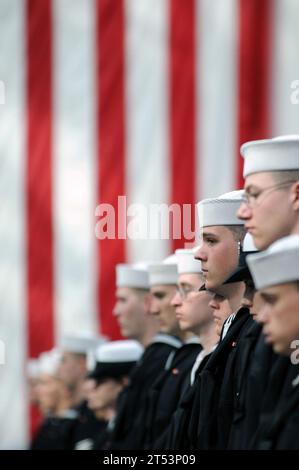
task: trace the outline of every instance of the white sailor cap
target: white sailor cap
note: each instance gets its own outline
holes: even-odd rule
[[[177,258],[175,254],[173,254],[165,259],[160,263],[151,264],[148,268],[149,274],[149,282],[150,286],[159,285],[176,285],[178,278],[178,271]]]
[[[89,350],[94,350],[100,344],[104,343],[107,339],[103,337],[99,337],[88,334],[76,334],[72,335],[63,335],[58,343],[59,350],[80,354],[87,354]]]
[[[268,139],[252,141],[246,143],[241,146],[241,154],[244,159],[244,165],[243,176],[246,177],[251,174],[256,173],[278,171],[299,170],[299,135],[286,135]]]
[[[197,260],[194,258],[195,250],[193,249],[176,249],[175,254],[177,259],[178,267],[178,274],[202,273],[201,261]]]
[[[200,201],[197,205],[197,210],[199,225],[200,228],[210,226],[221,226],[234,225],[238,226],[243,225],[244,222],[237,218],[236,213],[242,202],[242,195],[244,194],[244,190],[236,190],[222,195],[216,198],[210,198]]]
[[[116,267],[116,287],[125,287],[145,289],[149,289],[149,277],[147,267],[149,267],[145,264],[138,263],[134,264],[118,264]]]
[[[252,275],[256,288],[261,289],[274,285],[287,283],[297,281],[299,280],[299,265],[298,261],[299,257],[299,235],[291,235],[278,240],[268,247],[268,249],[262,252],[256,254],[248,255],[246,260]]]
[[[58,370],[61,360],[61,353],[56,349],[52,349],[52,350],[41,353],[39,357],[38,358],[38,375],[46,375],[57,376]]]
[[[139,342],[132,340],[121,340],[117,341],[112,341],[98,347],[95,352],[96,365],[94,369],[88,377],[100,380],[105,377],[114,378],[120,377],[128,374],[132,368],[140,358],[144,351],[144,349]]]

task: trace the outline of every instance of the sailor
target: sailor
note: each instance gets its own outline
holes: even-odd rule
[[[39,371],[37,391],[37,397],[44,419],[31,444],[30,450],[68,450],[72,449],[72,437],[77,418],[77,413],[71,408],[72,402],[72,393],[68,386],[58,377],[58,369],[60,361],[60,354],[56,349],[42,353],[39,357]]]
[[[224,281],[237,267],[242,244],[245,234],[244,226],[236,216],[236,209],[240,206],[242,191],[233,191],[217,198],[204,200],[198,204],[198,215],[202,241],[195,255],[201,261],[207,289],[226,299],[230,307],[230,316],[224,321],[219,318],[215,308],[214,315],[217,320],[223,323],[219,344],[199,374],[197,379],[195,396],[189,426],[189,438],[193,448],[210,449],[225,448],[232,418],[230,401],[226,402],[226,409],[222,407],[223,415],[219,414],[219,407],[223,402],[223,398],[229,396],[232,400],[231,391],[232,379],[234,372],[235,353],[238,342],[249,327],[252,321],[247,307],[242,307],[241,302],[245,286],[243,282],[239,282],[223,285]]]
[[[261,297],[256,290],[248,267],[246,261],[248,255],[257,252],[251,234],[246,234],[240,254],[238,267],[234,273],[224,282],[227,284],[243,281],[246,287],[242,301],[242,305],[249,308],[251,316],[255,320],[247,331],[238,342],[235,354],[235,360],[234,373],[232,387],[232,395],[223,397],[222,408],[220,402],[219,407],[220,412],[225,413],[226,404],[230,401],[232,411],[230,411],[231,421],[228,441],[227,446],[228,449],[248,449],[252,438],[256,430],[258,423],[260,414],[262,398],[266,390],[271,370],[277,356],[273,353],[272,348],[265,344],[261,325],[258,319],[262,303]],[[228,420],[229,416],[225,418]]]
[[[178,406],[183,392],[190,384],[190,376],[191,370],[198,355],[203,349],[200,336],[202,331],[202,339],[206,351],[213,347],[216,342],[211,308],[209,307],[210,295],[206,292],[199,292],[199,288],[203,285],[203,279],[200,262],[194,259],[194,251],[190,249],[180,249],[175,252],[179,276],[176,291],[171,301],[171,305],[176,310],[171,314],[176,316],[181,332],[181,337],[185,336],[185,342],[175,353],[171,364],[157,379],[150,391],[150,402],[147,413],[147,423],[146,448],[162,449],[165,445],[164,438],[173,415]]]
[[[157,317],[151,314],[150,276],[148,270],[148,266],[140,265],[121,265],[116,266],[116,301],[114,312],[120,325],[122,334],[128,338],[137,340],[144,346],[145,350],[135,368],[131,371],[129,384],[120,395],[117,408],[117,413],[112,430],[111,449],[140,449],[143,445],[145,430],[145,416],[148,391],[164,367],[171,353],[183,344],[180,339],[168,333],[172,324],[163,324],[162,331],[158,332],[161,325]],[[177,268],[175,264],[160,263],[157,273],[163,285],[176,284],[177,278]]]
[[[97,420],[92,412],[88,409],[85,394],[85,382],[88,371],[88,357],[96,347],[105,342],[105,338],[90,334],[82,334],[63,335],[58,343],[58,347],[61,352],[61,360],[58,371],[59,376],[72,392],[72,407],[77,415],[77,420],[76,425],[73,431],[73,449],[78,450],[88,450],[92,448],[94,439],[106,424]]]
[[[283,136],[269,139],[247,142],[241,148],[241,153],[244,159],[244,167],[245,189],[243,202],[238,211],[238,216],[244,221],[246,230],[252,234],[256,246],[259,250],[263,250],[276,240],[287,235],[299,232],[299,135]]]
[[[241,148],[241,153],[244,159],[244,169],[243,174],[245,181],[243,202],[240,207],[237,214],[244,222],[247,230],[252,234],[256,247],[261,250],[268,248],[272,243],[287,235],[299,233],[299,193],[298,189],[299,173],[299,135],[287,135],[269,139],[247,142]],[[266,422],[276,405],[289,376],[292,372],[289,361],[284,357],[280,355],[273,366],[269,379],[268,387],[261,405],[260,422]]]
[[[109,425],[115,417],[116,413],[118,396],[121,392],[129,383],[129,374],[132,369],[140,358],[144,350],[140,343],[134,340],[120,340],[109,342],[99,346],[95,353],[96,363],[94,369],[89,375],[89,379],[94,381],[93,386],[89,392],[88,397],[88,406],[95,414],[98,419],[107,423],[106,428],[98,435],[92,449],[101,450],[109,448],[110,444],[110,440]]]
[[[290,365],[286,380],[276,403],[266,419],[260,421],[260,425],[254,440],[253,449],[290,449],[294,450],[299,448],[299,436],[298,432],[299,414],[299,368],[298,364],[299,312],[299,269],[298,265],[299,249],[299,235],[295,234],[280,239],[272,244],[268,249],[261,253],[248,256],[248,264],[256,286],[259,291],[264,303],[259,314],[267,344],[271,345],[276,353],[290,360]]]
[[[212,308],[217,332],[221,337],[220,343],[210,355],[207,361],[203,361],[198,368],[196,380],[190,390],[184,396],[172,422],[169,433],[168,447],[174,449],[211,448],[216,445],[217,417],[217,401],[228,358],[234,347],[240,331],[249,318],[248,309],[241,309],[241,300],[244,290],[244,284],[240,282],[230,286],[221,286],[228,276],[237,268],[240,247],[245,234],[242,224],[235,215],[241,201],[239,191],[219,197],[199,202],[199,223],[201,231],[201,244],[194,255],[200,260],[205,281],[205,287],[214,293],[210,304]],[[223,323],[232,314],[229,326],[224,332]]]

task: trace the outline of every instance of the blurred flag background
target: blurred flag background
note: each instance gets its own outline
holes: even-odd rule
[[[126,195],[128,204],[177,203],[193,204],[200,199],[242,187],[242,160],[239,154],[239,145],[248,140],[299,132],[299,105],[291,102],[292,82],[299,79],[299,1],[292,0],[0,0],[0,339],[5,347],[5,364],[0,366],[0,449],[25,448],[30,432],[31,419],[27,399],[25,365],[28,358],[52,347],[61,333],[97,331],[116,339],[119,334],[112,312],[114,297],[114,265],[124,261],[160,260],[175,248],[183,247],[183,240],[97,240],[95,233],[97,204],[108,203],[117,207],[117,196]]]

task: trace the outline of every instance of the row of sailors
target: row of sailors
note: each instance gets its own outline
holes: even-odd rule
[[[216,198],[203,200],[198,205],[199,226],[201,233],[201,245],[195,250],[177,250],[175,257],[147,268],[133,265],[118,265],[115,313],[123,335],[140,343],[144,350],[131,370],[122,376],[113,412],[105,417],[106,427],[93,445],[100,449],[299,449],[299,443],[299,376],[298,361],[294,360],[293,347],[299,336],[299,137],[287,137],[246,143],[241,150],[244,157],[245,192],[235,191]],[[100,389],[109,377],[108,366],[104,382],[93,375],[91,390]],[[99,353],[97,367],[103,367],[103,357]],[[114,348],[113,342],[98,348]],[[251,242],[246,230],[253,236],[254,246]],[[89,407],[92,402],[87,392]]]

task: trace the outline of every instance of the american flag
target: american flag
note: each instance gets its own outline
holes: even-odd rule
[[[26,360],[52,347],[61,333],[95,330],[115,339],[119,334],[113,314],[115,263],[162,259],[174,249],[183,246],[183,240],[98,240],[95,235],[96,208],[101,202],[117,206],[117,196],[126,196],[129,204],[175,203],[186,204],[242,187],[242,160],[239,154],[240,144],[248,140],[299,132],[299,106],[291,101],[292,83],[299,78],[299,0],[0,0],[0,267],[0,339],[5,347],[5,364],[0,366],[0,449],[26,448],[30,431],[30,415],[27,398],[25,368]]]

